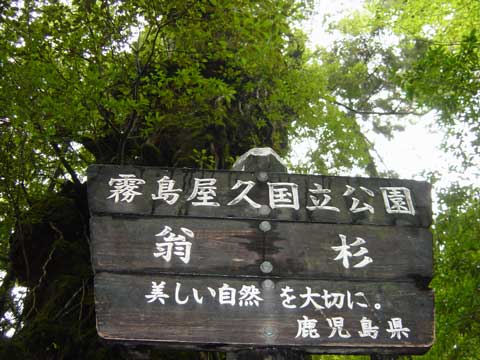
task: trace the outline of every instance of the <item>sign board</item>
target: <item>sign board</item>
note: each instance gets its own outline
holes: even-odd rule
[[[428,230],[431,220],[430,184],[407,180],[313,176],[257,171],[209,171],[144,167],[93,165],[88,170],[92,260],[95,272],[95,291],[98,333],[105,339],[162,343],[193,348],[226,350],[256,347],[283,347],[316,353],[340,352],[369,353],[378,348],[383,352],[424,353],[433,343],[433,294],[427,287],[432,275],[432,237]]]

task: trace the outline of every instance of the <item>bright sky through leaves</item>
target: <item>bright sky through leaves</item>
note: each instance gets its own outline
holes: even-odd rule
[[[373,142],[377,153],[380,157],[377,162],[378,170],[383,171],[394,171],[402,178],[425,179],[429,173],[437,172],[442,175],[437,187],[446,187],[451,183],[458,181],[462,184],[474,183],[480,175],[472,170],[467,173],[461,174],[451,171],[449,167],[458,163],[458,159],[440,149],[440,145],[445,135],[444,131],[435,125],[435,113],[431,112],[421,117],[409,116],[399,121],[405,123],[405,131],[394,132],[394,139],[387,139],[362,126],[369,140]],[[310,45],[313,49],[317,46],[330,47],[334,41],[340,39],[341,33],[337,30],[328,32],[328,24],[341,19],[351,12],[361,11],[363,4],[362,0],[345,0],[332,2],[323,0],[316,0],[315,15],[303,25],[304,31],[308,34]],[[315,146],[314,140],[300,144],[294,151],[294,158],[302,159],[309,146]]]

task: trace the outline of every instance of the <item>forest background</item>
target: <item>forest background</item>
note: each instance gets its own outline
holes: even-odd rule
[[[0,290],[0,357],[11,359],[88,359],[132,358],[171,359],[223,358],[224,354],[177,352],[172,353],[144,347],[106,346],[96,335],[86,196],[85,169],[91,163],[129,164],[228,169],[239,155],[256,146],[270,146],[290,162],[290,172],[397,177],[394,164],[382,165],[379,135],[388,141],[415,122],[431,121],[445,135],[441,147],[452,161],[447,172],[464,175],[460,182],[440,182],[449,175],[445,171],[422,174],[434,184],[436,203],[434,226],[435,273],[431,285],[435,292],[436,320],[436,343],[423,359],[477,359],[480,349],[480,193],[479,185],[480,139],[480,2],[472,0],[365,1],[355,12],[327,19],[321,26],[336,36],[330,45],[311,49],[302,27],[326,3],[322,1],[266,0],[259,3],[245,0],[93,1],[0,1],[0,268],[3,272]],[[311,146],[301,161],[292,156],[292,145],[308,141]],[[323,359],[348,359],[344,356],[316,356]]]

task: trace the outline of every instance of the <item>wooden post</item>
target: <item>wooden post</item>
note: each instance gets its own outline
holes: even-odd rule
[[[263,176],[267,176],[267,172],[287,172],[286,164],[272,148],[267,147],[265,148],[253,148],[239,158],[232,167],[232,170],[243,171],[253,171],[257,172],[257,176],[261,181]],[[270,348],[266,349],[253,349],[227,353],[227,360],[303,360],[311,358],[307,354],[289,349]]]
[[[229,360],[256,359],[305,359],[307,353],[369,354],[373,360],[393,360],[395,352],[414,354],[426,352],[433,342],[433,293],[426,287],[432,276],[431,204],[429,183],[410,180],[289,174],[281,158],[269,148],[251,149],[237,161],[232,171],[224,171],[106,165],[91,165],[88,170],[92,262],[95,273],[95,301],[98,335],[108,341],[135,343],[169,344],[190,349],[227,352]],[[339,261],[338,247],[340,240],[347,248],[367,244],[358,253],[363,259],[351,259],[346,255]],[[177,244],[171,238],[183,233]]]
[[[254,148],[250,150],[244,154],[236,161],[232,167],[232,170],[237,171],[258,171],[281,172],[286,173],[287,171],[286,165],[277,153],[268,147],[263,148]]]
[[[258,349],[246,350],[235,352],[231,352],[227,353],[226,360],[291,360],[302,360],[310,358],[310,357],[303,353],[287,349],[270,348],[268,349]]]
[[[262,177],[263,173],[268,171],[273,172],[287,172],[287,169],[281,158],[270,148],[253,148],[239,158],[232,167],[232,170],[243,171],[256,171],[258,177]],[[306,354],[287,349],[269,348],[271,349],[253,349],[227,353],[227,360],[282,360],[286,359],[297,360],[301,360],[309,358]],[[395,360],[399,358],[395,355],[391,355],[371,354],[371,360]]]

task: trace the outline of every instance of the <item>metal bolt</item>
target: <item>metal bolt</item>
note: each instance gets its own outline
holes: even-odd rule
[[[272,328],[270,327],[266,327],[264,330],[264,334],[268,337],[272,337],[274,334],[274,332]]]
[[[262,282],[262,287],[265,289],[273,289],[275,288],[275,284],[272,280],[268,279],[267,279]]]
[[[256,174],[256,176],[257,180],[261,182],[265,182],[267,181],[269,177],[268,178],[268,173],[264,171],[261,171]]]
[[[260,266],[261,271],[264,273],[268,273],[272,272],[273,268],[273,267],[272,263],[268,261],[264,261]]]
[[[271,211],[271,208],[267,205],[261,205],[261,206],[258,210],[260,215],[265,216],[269,215]]]
[[[259,229],[264,232],[270,231],[271,229],[271,224],[267,221],[262,221],[259,225]]]

